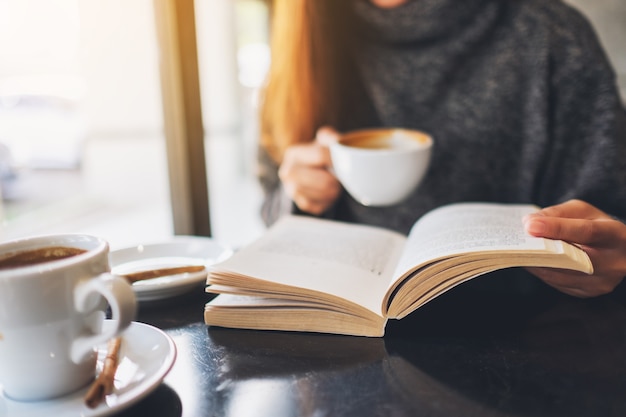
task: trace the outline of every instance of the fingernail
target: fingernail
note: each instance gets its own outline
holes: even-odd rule
[[[533,235],[541,235],[546,232],[546,228],[545,223],[537,219],[534,219],[529,217],[524,223],[527,232]]]

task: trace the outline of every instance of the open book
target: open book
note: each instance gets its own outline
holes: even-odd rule
[[[460,203],[442,207],[429,212],[416,222],[408,236],[378,227],[345,223],[302,216],[291,216],[281,219],[260,238],[209,270],[207,292],[220,294],[205,305],[204,321],[209,325],[237,328],[319,332],[382,337],[388,318],[401,319],[429,301],[463,282],[494,270],[519,266],[538,266],[570,269],[592,274],[593,267],[586,253],[579,248],[565,242],[532,237],[523,230],[522,217],[538,208],[531,205],[508,205],[481,203]]]

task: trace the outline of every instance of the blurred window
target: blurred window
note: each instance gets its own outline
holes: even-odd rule
[[[153,0],[0,0],[0,188],[2,225],[0,241],[29,235],[63,232],[80,232],[100,235],[108,239],[112,247],[165,239],[173,235],[161,101],[157,42]],[[268,63],[267,38],[267,8],[262,0],[197,0],[196,9],[202,92],[210,183],[211,215],[215,237],[228,243],[243,244],[260,232],[258,213],[260,193],[253,174],[253,157],[256,138],[256,97]]]

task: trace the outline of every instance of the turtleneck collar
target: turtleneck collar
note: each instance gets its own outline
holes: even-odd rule
[[[384,42],[399,43],[431,40],[439,37],[448,35],[460,26],[480,15],[483,7],[493,0],[410,0],[403,5],[394,8],[386,9],[377,7],[368,0],[352,0],[355,16],[365,33],[370,33],[378,39]]]

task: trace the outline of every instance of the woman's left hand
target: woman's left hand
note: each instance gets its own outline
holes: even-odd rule
[[[581,298],[594,297],[612,292],[626,275],[626,224],[613,218],[595,207],[581,200],[571,200],[561,204],[545,208],[524,218],[524,224],[527,232],[534,236],[562,240],[576,244],[588,254],[594,267],[593,275],[589,275],[575,271],[547,268],[528,268],[528,270],[549,285],[564,293]]]

